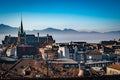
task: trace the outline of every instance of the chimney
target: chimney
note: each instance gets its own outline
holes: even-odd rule
[[[39,33],[37,33],[38,39],[38,44],[39,42]]]

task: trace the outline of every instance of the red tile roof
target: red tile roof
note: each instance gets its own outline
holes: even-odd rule
[[[115,69],[120,70],[120,64],[113,64],[108,67],[111,68]]]

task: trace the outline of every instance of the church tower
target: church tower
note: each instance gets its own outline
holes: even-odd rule
[[[19,27],[18,36],[18,44],[26,44],[26,34],[23,29],[23,25],[22,18],[21,16],[21,26]]]

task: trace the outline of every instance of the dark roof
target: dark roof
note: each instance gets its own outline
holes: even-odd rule
[[[101,53],[97,50],[92,50],[86,53],[89,55],[102,55],[102,53]]]
[[[112,48],[115,49],[120,49],[120,45],[113,45]]]
[[[35,37],[35,35],[26,35],[26,39],[27,43],[34,43],[38,42],[38,37]],[[39,42],[41,43],[45,43],[43,42],[47,41],[47,37],[48,39],[48,41],[53,41],[53,40],[52,36],[42,36],[44,37],[39,37]]]
[[[48,36],[48,40],[50,41],[54,41],[53,40],[52,36]]]
[[[39,40],[41,43],[45,43],[43,42],[47,41],[47,37],[40,37]]]
[[[77,45],[78,51],[85,51],[85,47],[81,45]]]
[[[86,44],[86,42],[74,42],[72,43],[82,44]]]
[[[118,42],[115,41],[101,41],[101,44],[106,45],[113,45]]]
[[[38,43],[42,44],[46,42],[48,38],[48,42],[54,42],[54,41],[51,35],[39,37],[39,43],[38,41],[38,37],[36,37],[36,36],[32,34],[28,35],[30,34],[26,35],[26,43],[29,44],[37,44],[35,43],[39,44]],[[4,41],[3,39],[3,43],[7,44],[10,43],[11,44],[12,43],[16,43],[18,39],[18,37],[5,36]]]
[[[10,37],[10,43],[16,43],[18,39],[17,37]]]
[[[29,43],[33,43],[37,41],[35,35],[26,35],[26,42]]]
[[[2,40],[6,43],[9,43],[7,42],[11,39],[10,38],[9,36],[5,36],[4,40]]]

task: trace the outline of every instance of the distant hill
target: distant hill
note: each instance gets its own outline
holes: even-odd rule
[[[28,33],[37,33],[38,32],[44,34],[57,33],[61,33],[61,30],[60,29],[50,28],[45,28],[47,29],[40,30],[36,30],[28,31]]]
[[[71,34],[69,33],[76,34],[89,34],[98,33],[100,32],[90,31],[92,32],[79,31],[72,29],[68,29],[66,28],[63,30],[52,28],[47,28],[42,30],[38,30],[26,31],[29,33],[37,33],[38,32],[42,34],[48,34],[46,33],[51,34]]]
[[[76,34],[88,34],[99,33],[101,32],[90,31],[92,32],[79,31],[72,29],[68,29],[66,28],[63,30],[52,28],[47,28],[42,30],[38,30],[26,31],[29,33],[34,33],[38,32],[44,34],[48,34],[46,33],[51,34],[71,34],[69,33]]]
[[[108,32],[104,32],[106,33],[109,33],[120,34],[120,31],[112,31]]]
[[[79,32],[73,29],[69,29],[65,28],[62,32],[67,33],[79,33]]]
[[[47,29],[39,30],[25,31],[28,33],[32,33],[36,34],[38,32],[42,34],[71,34],[69,33],[76,34],[105,34],[103,33],[98,32],[94,31],[88,32],[81,31],[77,31],[73,29],[68,29],[66,28],[63,30],[52,28],[45,28]],[[18,28],[17,27],[13,27],[8,25],[2,24],[0,24],[0,34],[17,34],[18,32]],[[109,32],[105,32],[106,35],[106,33],[109,34],[120,34],[120,31],[111,31]]]
[[[0,34],[13,34],[18,32],[18,28],[12,27],[8,25],[0,24]]]

